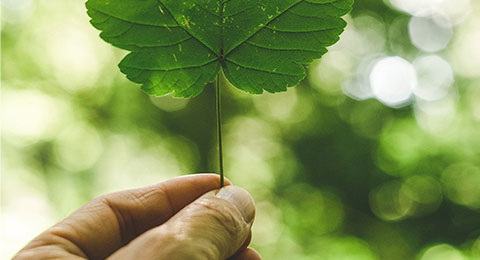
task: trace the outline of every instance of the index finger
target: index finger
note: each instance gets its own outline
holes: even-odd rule
[[[142,233],[163,223],[184,207],[208,191],[218,189],[220,185],[219,176],[215,174],[198,174],[174,178],[162,183],[148,187],[109,194],[95,199],[62,221],[43,233],[29,244],[24,250],[35,247],[57,245],[72,254],[93,259],[104,259],[118,249],[123,246]],[[65,241],[68,245],[63,244],[59,245],[59,241]],[[226,186],[231,183],[226,179]]]

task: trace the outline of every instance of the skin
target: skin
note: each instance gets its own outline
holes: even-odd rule
[[[42,233],[34,239],[12,259],[16,260],[27,259],[174,259],[215,259],[256,260],[261,258],[256,251],[248,247],[251,237],[251,229],[255,211],[253,201],[246,190],[228,185],[219,192],[219,176],[212,174],[198,174],[174,178],[159,184],[138,189],[123,191],[102,196],[91,201],[68,217]],[[221,194],[228,194],[232,191],[240,204],[233,202]],[[226,185],[232,184],[226,179]]]

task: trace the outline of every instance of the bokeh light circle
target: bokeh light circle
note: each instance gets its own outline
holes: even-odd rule
[[[459,250],[447,244],[440,244],[431,247],[426,250],[425,251],[421,257],[420,260],[466,260],[466,259]]]
[[[446,48],[451,39],[453,35],[452,27],[450,23],[447,18],[441,16],[431,17],[415,17],[415,16],[410,19],[409,26],[409,35],[412,43],[419,49],[428,52],[437,52]]]
[[[427,56],[422,56],[416,59],[413,64],[416,70],[418,80],[418,84],[414,87],[413,91],[416,96],[428,101],[438,100],[448,95],[454,81],[454,76],[453,71],[449,63],[439,56],[437,55],[429,55]]]
[[[448,17],[451,22],[456,25],[462,22],[467,18],[470,13],[471,9],[471,0],[389,0],[390,4],[394,6],[395,8],[403,11],[415,16],[436,15],[440,14]]]
[[[373,94],[380,102],[392,107],[400,107],[409,103],[413,90],[417,84],[417,79],[415,70],[412,64],[400,57],[387,57],[377,61],[374,66],[370,74],[370,83]]]
[[[454,202],[458,204],[466,206],[470,208],[476,209],[480,209],[480,168],[472,164],[468,163],[459,163],[453,165],[446,169],[442,175],[442,179],[448,198]]]

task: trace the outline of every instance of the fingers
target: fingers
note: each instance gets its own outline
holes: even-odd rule
[[[261,258],[259,254],[253,249],[251,248],[246,248],[246,249],[242,251],[238,254],[229,259],[230,260],[261,260]]]
[[[229,186],[217,191],[210,191],[187,206],[162,225],[146,232],[112,255],[111,259],[187,259],[204,260],[227,259],[240,249],[249,236],[255,213],[255,206],[253,200],[247,191],[239,187]]]
[[[229,260],[261,260],[261,258],[259,254],[253,249],[248,247],[251,241],[251,231],[248,237],[244,243],[234,255],[229,258]]]
[[[207,192],[219,188],[219,176],[212,174],[200,174],[175,178],[160,184],[144,188],[114,193],[95,199],[64,220],[40,235],[21,251],[19,255],[28,254],[33,249],[40,250],[47,247],[64,249],[73,255],[85,257],[92,259],[104,259],[118,249],[128,243],[131,239],[148,230],[163,223],[188,204]],[[43,258],[37,255],[37,259]]]

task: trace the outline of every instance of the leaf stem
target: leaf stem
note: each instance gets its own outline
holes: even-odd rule
[[[217,74],[216,83],[216,111],[217,127],[218,149],[218,156],[220,180],[220,188],[224,187],[224,177],[223,160],[223,156],[222,135],[222,129],[221,108],[221,95],[220,91],[221,81],[220,73]]]

